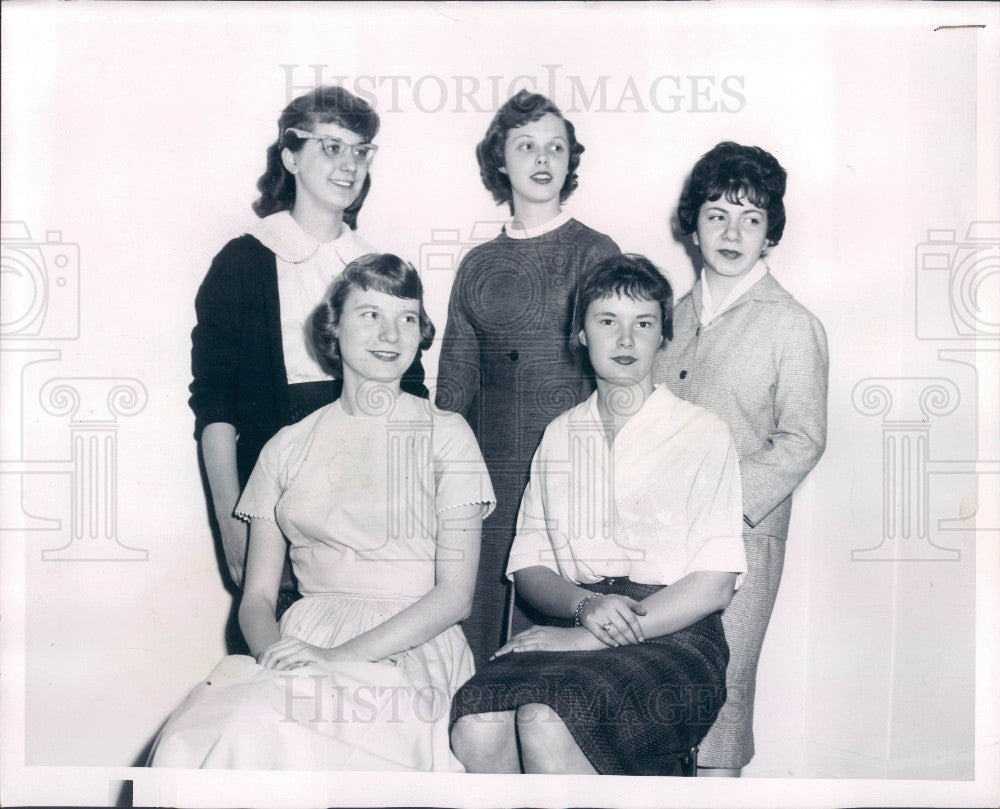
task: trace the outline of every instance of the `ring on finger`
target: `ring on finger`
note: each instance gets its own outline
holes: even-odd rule
[[[606,622],[608,623],[603,624],[601,628],[606,632],[610,632],[611,628],[613,627],[613,623],[611,622]]]

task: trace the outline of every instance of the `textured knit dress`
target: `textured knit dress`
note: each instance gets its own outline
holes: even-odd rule
[[[497,495],[497,509],[485,523],[477,586],[472,613],[462,626],[480,666],[502,645],[508,587],[504,572],[514,533],[516,517],[532,458],[546,425],[558,415],[586,398],[594,388],[589,369],[567,346],[573,292],[582,273],[597,262],[620,252],[613,240],[569,217],[561,226],[532,238],[513,238],[505,231],[493,240],[474,248],[462,262],[452,288],[447,325],[440,358],[437,395],[437,406],[465,415],[477,436]],[[514,632],[528,627],[532,622],[518,610],[514,617]]]

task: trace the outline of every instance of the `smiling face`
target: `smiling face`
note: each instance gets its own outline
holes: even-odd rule
[[[337,158],[328,158],[319,140],[308,139],[297,153],[285,148],[282,157],[286,169],[295,176],[296,190],[295,204],[342,212],[354,202],[361,190],[368,171],[368,165],[355,161],[348,148]],[[348,145],[360,144],[365,140],[359,135],[334,123],[323,123],[314,126],[311,130],[314,134],[336,137]]]
[[[547,113],[537,120],[509,130],[504,147],[504,166],[501,170],[509,176],[516,214],[518,205],[533,204],[558,203],[568,172],[570,151],[565,122],[553,113]]]
[[[345,300],[335,332],[345,380],[352,374],[360,381],[368,380],[386,383],[398,382],[415,358],[421,339],[419,316],[420,302],[415,299],[398,298],[372,289],[364,290],[352,286]]]
[[[599,380],[616,385],[642,384],[651,389],[651,376],[656,354],[662,343],[663,334],[661,305],[655,301],[631,298],[620,294],[596,299],[589,304],[579,338],[581,344],[587,347],[591,363]]]
[[[767,241],[768,220],[766,211],[751,204],[742,195],[737,203],[730,202],[723,196],[717,200],[704,202],[699,210],[694,241],[700,247],[706,269],[720,276],[734,279],[745,275],[765,252]]]

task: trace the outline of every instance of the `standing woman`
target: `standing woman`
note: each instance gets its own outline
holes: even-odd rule
[[[440,361],[437,394],[438,407],[464,414],[478,437],[497,495],[497,509],[485,523],[477,587],[471,616],[462,625],[480,667],[502,644],[509,586],[503,574],[532,457],[546,425],[560,413],[589,396],[594,385],[582,359],[567,350],[572,293],[583,271],[620,250],[610,238],[576,221],[561,206],[578,185],[577,170],[584,147],[576,138],[574,127],[545,96],[521,90],[500,108],[476,150],[481,177],[497,204],[508,204],[513,215],[496,238],[473,249],[461,263],[452,290]],[[518,609],[514,617],[515,632],[531,624]]]
[[[717,413],[728,425],[740,459],[744,522],[744,540],[748,567],[746,579],[722,617],[731,654],[727,672],[727,702],[701,746],[699,761],[704,775],[737,776],[754,755],[752,726],[756,669],[781,576],[793,491],[817,462],[825,447],[828,358],[826,339],[821,322],[776,282],[763,258],[780,241],[785,223],[784,195],[787,173],[772,155],[759,148],[724,141],[698,160],[685,185],[677,211],[681,229],[699,247],[704,265],[700,279],[675,308],[673,340],[660,352],[653,377],[680,397]]]
[[[264,444],[279,430],[338,398],[342,382],[308,345],[305,323],[333,280],[351,260],[376,251],[355,233],[358,215],[372,183],[369,170],[377,148],[372,142],[379,129],[379,117],[370,105],[338,86],[323,86],[290,102],[278,120],[278,140],[268,148],[266,170],[257,183],[262,196],[252,205],[260,220],[251,232],[229,242],[215,258],[196,296],[197,325],[193,331],[191,405],[196,417],[195,437],[199,440],[226,563],[233,584],[242,585],[247,542],[246,526],[232,512]],[[403,390],[426,397],[419,356],[404,378]],[[287,567],[278,606],[279,612],[297,597]]]

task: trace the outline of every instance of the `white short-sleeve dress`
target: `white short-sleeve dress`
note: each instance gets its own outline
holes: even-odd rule
[[[491,510],[496,500],[474,435],[460,416],[435,410],[429,402],[403,393],[394,402],[387,399],[381,415],[361,418],[349,415],[338,400],[278,433],[263,450],[236,510],[244,518],[275,520],[290,544],[290,558],[303,596],[281,617],[280,634],[323,647],[335,647],[371,629],[418,600],[435,585],[436,529],[451,508],[482,502]],[[448,744],[448,718],[451,696],[474,672],[472,655],[457,624],[419,646],[378,661],[312,665],[283,673],[261,667],[249,656],[227,656],[172,714],[156,740],[150,761],[152,767],[434,771],[462,771]]]

